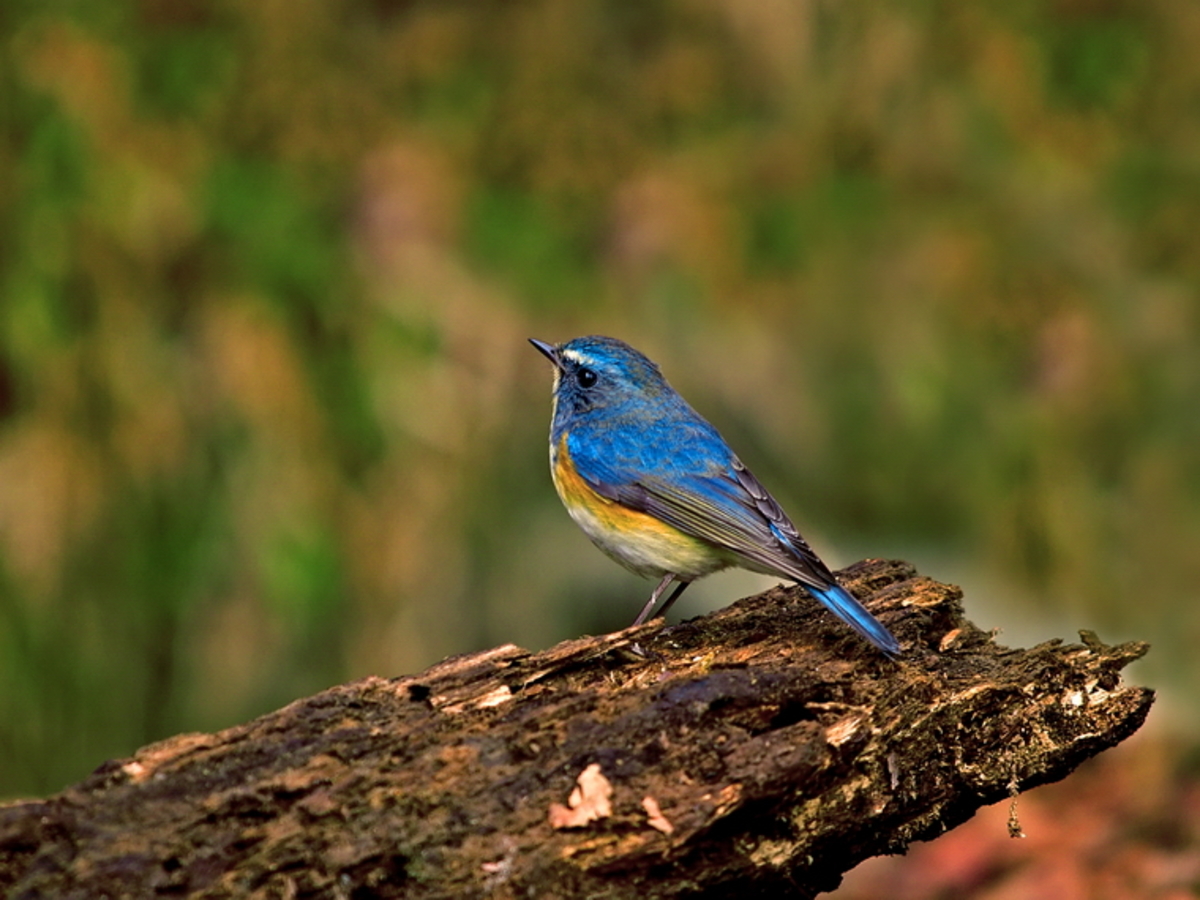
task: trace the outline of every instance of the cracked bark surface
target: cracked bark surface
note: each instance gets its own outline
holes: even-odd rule
[[[837,886],[842,873],[869,856],[895,852],[960,824],[982,806],[1067,775],[1080,762],[1129,736],[1141,725],[1153,700],[1153,691],[1121,683],[1120,670],[1148,649],[1142,642],[1107,647],[1084,631],[1082,644],[1052,642],[1022,650],[1004,648],[963,618],[960,590],[919,575],[904,561],[867,560],[840,572],[841,581],[899,637],[905,654],[894,662],[871,649],[797,588],[777,588],[672,628],[657,620],[624,632],[569,641],[537,654],[508,645],[447,660],[415,676],[367,679],[339,686],[220,733],[180,735],[103,765],[84,781],[52,797],[0,806],[0,892],[9,897],[555,897],[810,896]],[[559,824],[601,813],[578,827],[552,827],[552,804]],[[607,811],[598,799],[597,784],[608,785]]]

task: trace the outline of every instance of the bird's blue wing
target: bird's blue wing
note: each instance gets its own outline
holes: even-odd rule
[[[743,559],[747,567],[791,578],[807,587],[823,604],[883,651],[894,656],[900,649],[894,637],[860,603],[839,585],[831,572],[810,547],[776,501],[707,422],[699,421],[657,423],[670,430],[669,440],[657,440],[643,430],[634,441],[623,437],[625,428],[604,435],[588,434],[585,440],[568,440],[574,466],[599,494],[632,509],[651,515],[691,535],[730,551]],[[655,448],[672,447],[668,455]]]
[[[688,534],[744,556],[753,568],[765,568],[820,589],[835,584],[833,576],[800,535],[774,498],[734,455],[717,432],[703,420],[664,423],[670,430],[669,438],[641,429],[635,439],[627,437],[631,430],[620,428],[567,436],[572,462],[581,476],[602,496],[638,511],[648,513]]]

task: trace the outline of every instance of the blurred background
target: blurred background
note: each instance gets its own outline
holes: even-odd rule
[[[217,0],[5,1],[0,22],[0,797],[46,793],[79,779],[101,761],[175,732],[226,727],[341,680],[414,672],[448,655],[511,641],[531,648],[628,624],[651,588],[597,553],[561,510],[547,474],[550,367],[525,341],[601,333],[622,337],[660,362],[669,378],[731,441],[831,565],[894,554],[965,588],[969,616],[1013,645],[1095,629],[1104,640],[1149,639],[1155,649],[1134,675],[1164,692],[1154,718],[1169,733],[1192,734],[1200,684],[1200,7],[1192,0],[1058,0],[1046,3],[682,0],[624,3]],[[722,574],[686,595],[677,614],[690,617],[771,582]]]

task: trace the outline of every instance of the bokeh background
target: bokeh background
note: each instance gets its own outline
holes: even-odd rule
[[[1174,734],[1193,730],[1200,689],[1200,11],[1194,0],[1054,0],[1050,2],[703,0],[473,2],[230,0],[4,0],[0,23],[0,797],[55,791],[106,759],[173,732],[225,727],[341,680],[415,671],[445,656],[511,641],[530,647],[627,624],[650,588],[594,551],[557,505],[546,469],[550,368],[524,341],[609,333],[642,348],[727,436],[831,564],[895,554],[965,588],[971,618],[1015,644],[1095,628],[1104,640],[1150,639],[1155,649],[1135,674],[1165,692],[1155,717]],[[688,616],[763,585],[722,574],[679,604]]]

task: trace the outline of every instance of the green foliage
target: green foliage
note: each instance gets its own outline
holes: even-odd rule
[[[535,646],[630,619],[648,588],[593,551],[558,506],[545,470],[549,372],[523,339],[615,333],[655,356],[676,385],[727,434],[827,558],[901,553],[997,605],[972,612],[1071,637],[1070,626],[1154,641],[1146,672],[1180,694],[1200,690],[1194,643],[1200,632],[1200,351],[1200,133],[1196,129],[1198,23],[1190,0],[1068,4],[775,4],[721,3],[461,4],[358,2],[243,4],[7,3],[0,19],[0,569],[0,795],[54,790],[106,758],[176,731],[226,726],[340,679],[417,670],[443,656],[508,640]]]
[[[553,309],[565,295],[578,298],[592,288],[592,277],[585,241],[572,233],[572,223],[557,217],[534,197],[526,193],[502,189],[486,190],[468,206],[465,251],[485,269],[506,279],[520,296],[531,301],[540,309]]]
[[[1133,16],[1103,18],[1095,16],[1078,20],[1053,23],[1045,35],[1047,54],[1047,80],[1051,96],[1066,103],[1086,109],[1104,109],[1112,107],[1136,91],[1138,82],[1146,70],[1145,61],[1150,48],[1141,31],[1143,23]]]

